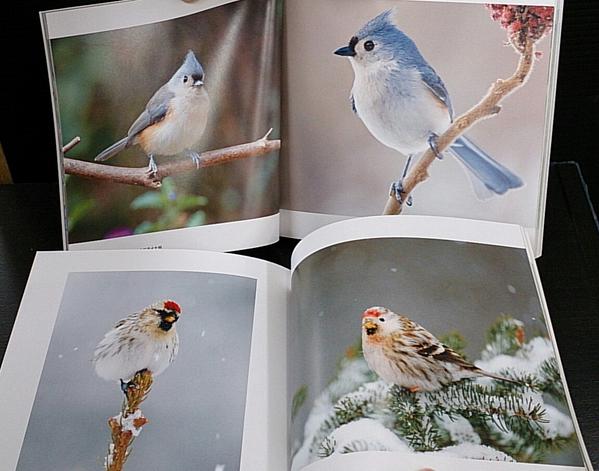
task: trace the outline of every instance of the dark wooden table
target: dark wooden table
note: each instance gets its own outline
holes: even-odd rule
[[[545,230],[543,256],[537,261],[557,340],[578,419],[595,469],[599,468],[599,235],[596,218],[585,194],[585,187],[576,164],[554,164],[551,168]],[[61,238],[57,186],[53,184],[20,184],[0,186],[0,356],[2,359],[34,255],[37,250],[60,250]],[[289,266],[291,251],[298,241],[284,239],[275,245],[239,252]]]

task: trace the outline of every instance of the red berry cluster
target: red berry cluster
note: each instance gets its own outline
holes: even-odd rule
[[[518,51],[523,51],[528,40],[537,41],[550,32],[553,24],[554,7],[495,4],[487,4],[486,7],[490,10],[492,19],[499,22],[503,28],[507,30],[510,41]]]

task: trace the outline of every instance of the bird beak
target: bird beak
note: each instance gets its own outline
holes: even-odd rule
[[[375,334],[378,329],[378,325],[374,322],[370,320],[366,320],[362,325],[367,335],[371,335]]]
[[[204,85],[204,82],[203,81],[198,79],[199,80],[195,80],[193,84],[194,87],[200,87]]]
[[[346,46],[342,47],[341,47],[334,51],[335,56],[336,55],[348,57],[352,57],[356,55],[356,53],[354,47]]]
[[[177,321],[177,317],[174,315],[167,315],[169,316],[165,316],[163,320],[166,322],[171,324]]]

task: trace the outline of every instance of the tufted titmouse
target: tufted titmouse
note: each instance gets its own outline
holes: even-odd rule
[[[204,70],[191,49],[187,54],[183,63],[167,83],[162,86],[150,99],[145,109],[132,125],[126,136],[103,151],[95,157],[94,161],[104,161],[130,146],[138,144],[149,158],[148,173],[155,174],[158,169],[153,156],[160,155],[172,156],[184,151],[199,166],[200,155],[192,148],[199,142],[207,123],[209,107],[209,98],[204,85]]]
[[[350,99],[354,112],[358,115],[372,135],[383,144],[400,152],[408,157],[402,176],[392,187],[392,191],[401,202],[402,180],[406,175],[413,155],[424,151],[429,147],[441,158],[436,148],[437,137],[446,131],[453,119],[453,111],[449,95],[441,79],[421,55],[414,42],[395,25],[394,11],[388,10],[368,22],[350,40],[349,44],[334,51],[337,55],[349,57],[355,76]],[[495,194],[503,194],[510,189],[522,186],[523,182],[519,177],[493,159],[467,138],[459,137],[449,149],[469,171],[477,195],[483,198]]]

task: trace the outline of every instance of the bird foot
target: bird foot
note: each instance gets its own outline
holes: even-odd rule
[[[392,183],[390,190],[390,194],[395,197],[399,204],[403,204],[402,192],[404,191],[402,179]],[[411,195],[409,195],[405,203],[408,207],[413,205],[413,199]]]
[[[438,140],[439,136],[435,133],[431,133],[428,139],[428,144],[430,148],[438,159],[441,160],[443,159],[443,155],[438,149]]]
[[[132,381],[128,381],[126,382],[121,379],[120,382],[120,386],[122,391],[126,396],[128,391],[133,385]]]
[[[189,158],[191,158],[192,162],[195,164],[197,169],[201,168],[200,167],[200,160],[201,162],[200,154],[195,151],[191,150],[187,150],[186,153]]]
[[[420,392],[420,390],[421,390],[419,386],[411,386],[413,387],[406,388],[409,392],[414,393]]]
[[[149,176],[156,176],[158,168],[153,156],[149,154],[149,163],[146,172]]]

